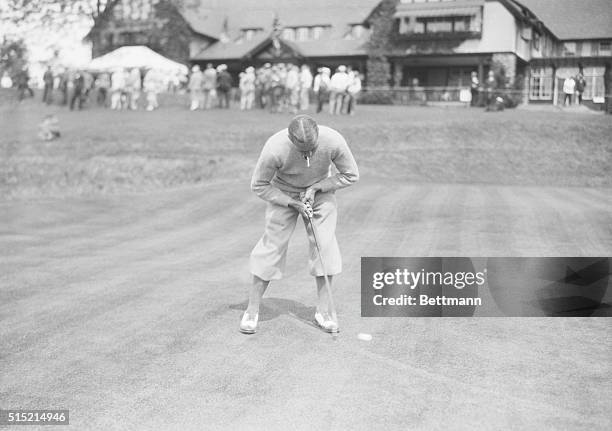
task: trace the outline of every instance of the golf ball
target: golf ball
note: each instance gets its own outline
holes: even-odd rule
[[[372,339],[372,335],[364,333],[359,333],[357,337],[361,340],[364,341],[371,341]]]

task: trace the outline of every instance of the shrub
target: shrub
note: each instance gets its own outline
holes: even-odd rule
[[[360,94],[359,99],[359,104],[387,105],[391,105],[394,104],[393,93],[388,90],[366,90]]]

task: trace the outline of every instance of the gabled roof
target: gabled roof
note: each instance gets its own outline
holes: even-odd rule
[[[241,43],[229,42],[224,42],[218,41],[198,54],[192,57],[191,60],[222,60],[239,59],[245,57],[262,43],[269,38],[269,34],[260,34],[247,41],[246,40]]]
[[[250,28],[258,28],[263,29],[265,33],[270,33],[276,16],[282,26],[291,27],[324,25],[332,27],[335,32],[334,36],[342,36],[349,24],[356,24],[364,22],[375,7],[379,4],[381,0],[194,0],[185,2],[180,12],[196,32],[219,39],[224,32],[231,39],[237,38],[240,34],[241,29]]]
[[[316,57],[365,55],[366,37],[355,39],[346,39],[345,37],[352,24],[364,23],[382,0],[195,0],[187,3],[180,11],[194,31],[219,40],[195,56],[191,60],[222,60],[239,59],[253,54],[253,50],[271,37],[276,18],[280,27],[300,27],[323,26],[327,28],[320,40],[298,41],[280,40],[301,56]],[[240,38],[242,29],[260,29],[259,34],[247,41]],[[221,41],[222,36],[228,40]]]
[[[602,39],[612,38],[612,0],[513,0],[514,2],[524,6],[533,12],[556,37],[561,40]]]
[[[280,42],[301,57],[326,57],[349,56],[362,56],[367,55],[366,46],[367,38],[353,39],[342,39],[299,41],[288,41],[281,38]],[[218,41],[206,49],[191,58],[192,60],[209,61],[221,61],[246,58],[250,56],[256,56],[258,52],[269,43],[272,43],[271,35],[264,34],[255,36],[250,40],[239,43],[233,42],[224,42]]]

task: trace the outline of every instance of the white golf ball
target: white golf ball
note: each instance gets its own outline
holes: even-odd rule
[[[361,340],[364,341],[371,341],[372,339],[372,335],[364,333],[359,333],[357,337]]]

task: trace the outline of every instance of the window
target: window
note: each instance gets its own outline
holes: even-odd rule
[[[438,18],[428,19],[426,23],[426,33],[448,32],[452,32],[453,24],[453,20],[449,18],[443,17],[445,18]]]
[[[149,40],[146,34],[141,32],[135,35],[135,43],[139,45],[147,45],[149,41]]]
[[[576,43],[574,42],[565,42],[563,45],[563,56],[574,56],[576,53]]]
[[[120,32],[118,39],[118,43],[122,45],[133,45],[135,44],[136,34],[131,32],[122,32],[121,34]]]
[[[409,33],[410,29],[410,18],[408,17],[402,17],[404,18],[400,18],[396,19],[395,23],[395,27],[399,33],[400,34],[404,34]]]
[[[116,4],[113,10],[114,17],[116,20],[120,20],[123,19],[123,6],[121,2],[117,3],[119,4]]]
[[[415,24],[414,33],[420,33],[463,32],[471,30],[471,16],[462,16],[452,17],[448,16],[446,17],[437,17],[417,18]]]
[[[115,19],[122,20],[146,20],[150,19],[153,13],[153,5],[159,2],[157,0],[121,0],[114,6],[113,12]]]
[[[541,37],[539,33],[535,31],[533,33],[533,39],[532,41],[533,47],[536,51],[540,51],[540,46],[541,48],[540,41]]]
[[[587,57],[593,55],[592,52],[592,43],[586,41],[582,43],[581,52],[581,56],[583,57]]]
[[[552,98],[553,84],[552,68],[536,68],[531,71],[529,90],[529,98],[532,100],[549,100]]]
[[[425,33],[426,30],[425,21],[421,20],[417,20],[415,23],[414,32],[420,34]]]
[[[465,16],[467,17],[458,17],[454,19],[454,24],[453,31],[456,32],[462,32],[469,31],[470,29],[470,17]]]
[[[321,38],[327,26],[305,26],[303,27],[285,27],[282,31],[281,38],[288,40],[304,41],[311,40],[317,40]],[[258,29],[261,31],[263,29]]]
[[[365,27],[363,25],[359,24],[355,25],[352,25],[351,30],[351,36],[354,38],[358,38],[362,37],[365,31]]]
[[[141,8],[141,12],[140,17],[143,21],[149,19],[152,11],[152,3],[151,1],[143,0]]]
[[[596,103],[602,103],[605,95],[604,80],[605,67],[588,67],[583,70],[585,79],[587,84],[584,90],[583,97],[586,100],[592,100]]]
[[[253,39],[256,35],[262,31],[262,29],[260,28],[246,28],[241,30],[242,36],[242,40],[249,40]]]
[[[602,56],[608,56],[612,55],[612,53],[611,42],[600,42],[599,45],[599,55]]]
[[[301,41],[303,41],[308,40],[309,32],[309,28],[307,27],[300,27],[296,29],[296,40]]]
[[[123,19],[128,20],[130,17],[132,12],[132,8],[130,2],[122,2],[123,18]]]
[[[320,38],[323,32],[323,27],[321,26],[316,26],[312,28],[312,39],[317,40]]]
[[[293,28],[284,28],[282,32],[282,38],[288,40],[294,40],[295,38],[295,29]]]

